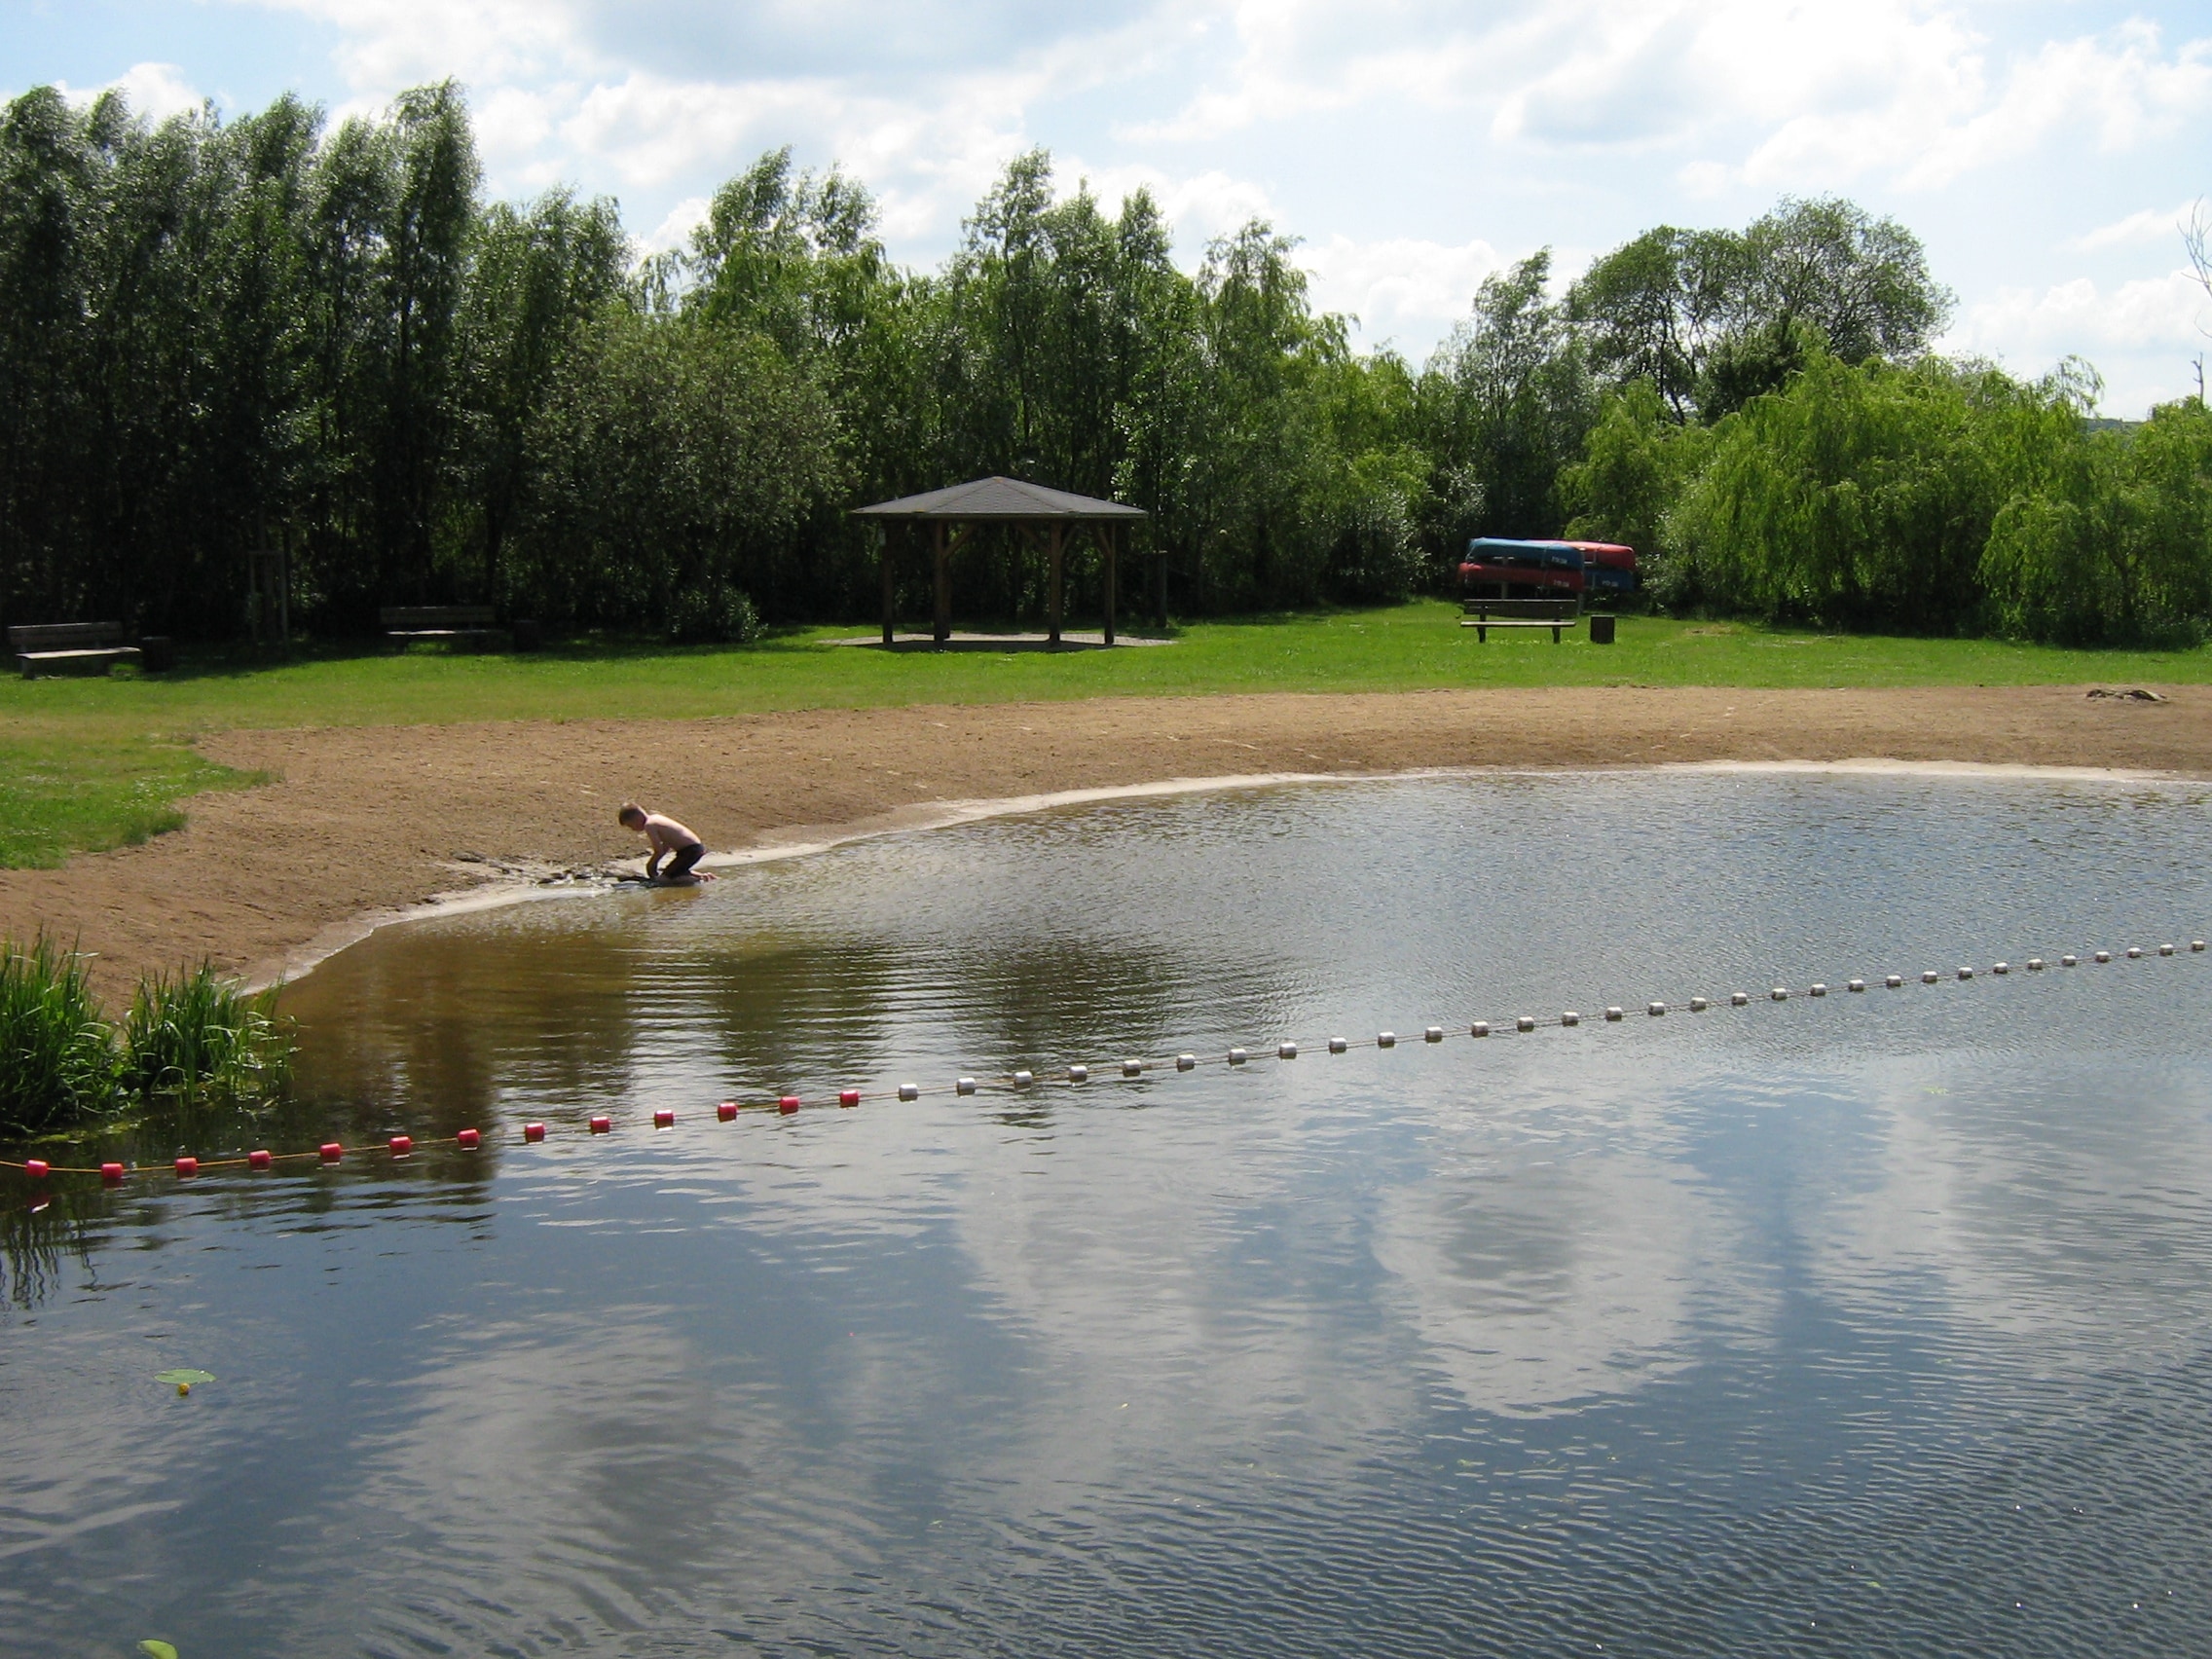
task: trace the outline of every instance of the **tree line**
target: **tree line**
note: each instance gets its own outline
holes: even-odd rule
[[[847,508],[996,471],[1145,507],[1132,563],[1160,560],[1179,613],[1392,599],[1441,586],[1472,535],[1625,538],[1643,550],[1665,602],[1838,623],[2119,639],[2201,626],[2206,615],[2208,444],[2201,402],[2117,433],[2087,420],[2090,384],[2074,369],[2036,386],[1928,354],[1951,307],[1909,231],[1840,200],[1787,201],[1743,231],[1653,229],[1556,292],[1546,252],[1484,280],[1463,321],[1424,363],[1349,347],[1349,320],[1316,309],[1292,240],[1257,220],[1210,243],[1195,275],[1175,266],[1170,226],[1142,190],[1110,210],[1085,188],[1060,198],[1042,151],[1012,162],[934,272],[888,259],[867,190],[840,171],[803,172],[779,149],[722,187],[686,247],[637,259],[613,202],[557,190],[524,204],[485,201],[465,99],[451,84],[406,92],[381,117],[338,124],[292,97],[231,122],[204,111],[147,124],[114,92],[79,107],[48,88],[16,98],[0,120],[0,616],[11,622],[120,616],[150,632],[232,638],[275,570],[297,620],[331,635],[371,631],[379,605],[478,601],[560,626],[731,640],[769,622],[864,614],[873,605],[876,541]],[[962,566],[962,608],[1014,617],[1042,607],[1042,563],[1012,545]],[[1073,603],[1095,606],[1099,569],[1076,559]]]

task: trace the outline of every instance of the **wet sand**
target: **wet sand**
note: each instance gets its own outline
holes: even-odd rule
[[[97,975],[111,994],[141,972],[201,959],[260,978],[298,971],[381,920],[456,895],[639,857],[643,844],[613,823],[619,801],[633,797],[688,822],[719,855],[825,841],[977,814],[978,803],[1173,781],[1490,767],[1581,769],[1691,762],[1890,760],[2102,769],[2212,779],[2212,686],[2160,687],[2164,702],[2090,698],[2083,686],[1777,690],[1625,687],[1156,699],[807,712],[696,720],[523,722],[227,732],[200,746],[214,760],[274,775],[266,788],[195,797],[186,830],[50,871],[0,871],[0,932],[21,939],[42,925],[97,953]]]

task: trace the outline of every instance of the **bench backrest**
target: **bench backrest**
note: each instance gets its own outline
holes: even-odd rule
[[[1512,619],[1523,618],[1547,621],[1575,619],[1579,613],[1579,601],[1573,598],[1560,599],[1522,598],[1518,599],[1468,599],[1463,602],[1463,612],[1468,615],[1488,614],[1493,617]]]
[[[124,638],[123,624],[115,621],[12,626],[7,629],[8,644],[13,650],[31,651],[94,647],[121,642]]]
[[[488,605],[459,605],[423,607],[387,607],[380,608],[380,620],[385,629],[397,631],[489,627],[495,622],[495,608]]]

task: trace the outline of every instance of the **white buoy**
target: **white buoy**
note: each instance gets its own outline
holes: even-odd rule
[[[1924,971],[1921,977],[1923,984],[1933,984],[1938,982],[1939,975],[1934,971]]]
[[[1788,1000],[1789,994],[1787,988],[1778,986],[1770,990],[1770,1000],[1778,1003]]]
[[[1286,1060],[1298,1058],[1299,1049],[1295,1042],[1284,1041],[1278,1044],[1277,1055],[1278,1059]]]
[[[1654,1017],[1664,1015],[1668,1011],[1668,1005],[1662,1001],[1652,1001],[1647,1006],[1647,1014]]]
[[[1141,1076],[1144,1068],[1142,1060],[1132,1057],[1124,1059],[1122,1063],[1122,1075],[1125,1078],[1137,1078]]]
[[[1604,1016],[1609,1022],[1619,1022],[1624,1016],[1624,1010],[1617,1006],[1608,1006]]]
[[[1974,976],[1974,972],[1971,967],[1961,966],[1956,972],[1956,977],[1959,981],[1971,980]]]
[[[1865,986],[1864,980],[1858,978],[1852,978],[1847,983],[1847,991],[1854,993],[1864,992]]]
[[[1346,1039],[1340,1037],[1333,1037],[1328,1040],[1328,1051],[1332,1053],[1345,1053],[1349,1046]]]
[[[2009,974],[2009,964],[2003,961],[1993,964],[1992,973],[1999,976],[2005,976]]]
[[[2112,960],[2109,951],[2099,949],[2094,954],[2094,961],[2099,964],[2107,964]]]
[[[1195,1069],[1197,1062],[1196,1055],[1184,1051],[1176,1056],[1176,1067],[1179,1072],[1185,1072]]]
[[[1068,1066],[1067,1078],[1070,1083],[1083,1083],[1088,1081],[1088,1067],[1080,1064]]]
[[[2190,950],[2194,953],[2200,953],[2206,950],[2206,941],[2200,939],[2191,940]]]
[[[1516,1025],[1517,1030],[1524,1033],[1532,1032],[1535,1028],[1536,1022],[1532,1016],[1517,1016]]]
[[[1432,1044],[1440,1043],[1444,1040],[1445,1032],[1443,1027],[1435,1025],[1425,1027],[1423,1034],[1424,1041]]]
[[[898,1086],[898,1098],[903,1101],[913,1101],[918,1100],[920,1091],[918,1084],[909,1082]]]
[[[1885,982],[1887,988],[1899,988],[1903,982],[1900,976],[1894,974],[1886,976]]]
[[[2039,957],[2030,957],[2026,965],[2030,972],[2039,972],[2044,970],[2046,966],[2044,960]]]
[[[1809,994],[1815,997],[1825,997],[1827,993],[1827,985],[1824,982],[1815,982],[1809,988]]]
[[[1013,1082],[1016,1088],[1025,1088],[1031,1086],[1034,1081],[1032,1073],[1026,1070],[1018,1070],[1014,1073]]]
[[[956,1095],[974,1095],[977,1091],[977,1081],[972,1076],[961,1076],[956,1081]]]
[[[2175,954],[2175,948],[2172,944],[2168,943],[2158,946],[2158,954],[2163,957],[2169,957]]]
[[[1731,994],[1731,1005],[1737,1007],[1747,1006],[1750,1000],[1748,993],[1739,991]]]
[[[1578,1012],[1572,1011],[1566,1011],[1561,1017],[1561,1024],[1566,1027],[1573,1027],[1579,1025],[1581,1017]]]
[[[2061,956],[2061,966],[2065,968],[2071,968],[2078,965],[2078,958],[2072,954],[2066,954]]]
[[[1702,996],[1692,996],[1689,1006],[1692,1012],[1706,1012],[1710,1005],[1708,999]]]
[[[2125,953],[2128,958],[2132,960],[2141,958],[2144,952],[2138,947],[2128,947]]]
[[[1397,1040],[1394,1032],[1388,1031],[1382,1031],[1378,1034],[1377,1047],[1385,1049],[1394,1047]]]
[[[1488,1022],[1479,1020],[1472,1023],[1470,1027],[1470,1036],[1474,1038],[1487,1038],[1490,1034],[1490,1026]]]
[[[1239,1066],[1245,1063],[1249,1057],[1247,1051],[1243,1048],[1234,1047],[1228,1051],[1228,1063],[1234,1066]]]

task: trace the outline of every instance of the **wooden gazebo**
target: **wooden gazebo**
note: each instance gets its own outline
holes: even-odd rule
[[[979,524],[1013,525],[1031,545],[1044,545],[1050,566],[1050,640],[1057,645],[1062,638],[1064,551],[1072,535],[1087,533],[1100,550],[1104,563],[1104,644],[1114,645],[1117,562],[1121,524],[1148,516],[1140,508],[996,476],[855,509],[855,517],[930,525],[934,559],[934,637],[939,645],[949,642],[951,631],[948,563]],[[883,645],[892,645],[894,634],[894,577],[890,535],[885,536],[881,554]]]

